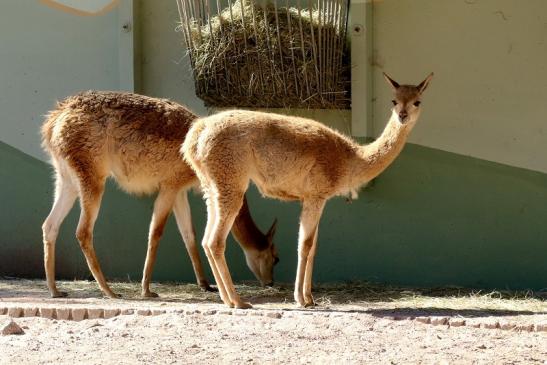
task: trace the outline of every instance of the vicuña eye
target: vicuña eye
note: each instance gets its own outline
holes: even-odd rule
[[[413,105],[416,107],[419,107],[421,103],[421,101],[416,101],[416,103],[415,101]]]
[[[397,105],[397,104],[396,100],[392,100],[393,105]]]

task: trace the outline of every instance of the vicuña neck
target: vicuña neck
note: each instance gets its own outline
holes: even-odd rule
[[[368,182],[386,169],[400,153],[403,148],[409,133],[416,121],[414,121],[403,124],[400,123],[395,113],[392,113],[387,125],[379,138],[372,143],[361,147],[359,151],[359,157],[354,170],[356,175],[354,180],[357,185]]]
[[[255,250],[262,251],[268,247],[268,243],[264,235],[256,225],[250,213],[246,198],[244,198],[242,207],[235,220],[231,230],[234,237],[244,251]]]

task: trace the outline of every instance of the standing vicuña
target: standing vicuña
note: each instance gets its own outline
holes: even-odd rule
[[[222,300],[225,304],[239,308],[249,308],[250,304],[243,302],[235,291],[224,255],[226,237],[242,204],[243,195],[252,179],[263,195],[284,200],[300,200],[302,204],[298,244],[298,266],[294,294],[295,300],[302,306],[315,305],[311,292],[313,263],[316,251],[318,226],[326,200],[336,195],[355,194],[357,189],[382,172],[399,154],[420,113],[420,99],[433,74],[417,86],[400,85],[384,74],[394,90],[395,96],[391,117],[382,135],[372,144],[361,146],[349,138],[317,122],[307,119],[257,112],[233,110],[197,120],[188,133],[182,148],[185,158],[193,168],[201,182],[207,203],[208,219],[202,243],[214,274]]]
[[[86,92],[68,98],[59,104],[49,115],[42,128],[43,146],[50,155],[56,172],[55,198],[52,210],[43,225],[44,259],[47,282],[51,297],[67,295],[57,290],[55,282],[55,243],[60,226],[78,196],[80,200],[81,212],[76,235],[94,278],[107,296],[116,297],[107,284],[94,251],[92,235],[107,177],[112,176],[125,191],[132,193],[141,194],[157,192],[149,233],[148,246],[142,282],[142,295],[148,297],[157,295],[148,290],[159,241],[169,214],[172,210],[191,259],[198,284],[206,290],[211,290],[204,274],[195,242],[195,238],[186,191],[197,182],[194,172],[181,158],[179,150],[189,128],[197,116],[182,106],[169,100],[157,99],[129,93],[109,92]],[[265,285],[273,284],[273,266],[278,260],[276,251],[272,241],[275,229],[275,221],[266,236],[254,225],[245,200],[233,231],[243,249],[249,266],[257,278]]]

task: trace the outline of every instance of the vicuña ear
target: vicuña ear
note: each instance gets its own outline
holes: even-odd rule
[[[433,75],[433,72],[429,74],[425,80],[420,83],[417,87],[420,93],[423,93],[428,86],[434,74]]]
[[[387,82],[391,85],[394,90],[397,90],[400,86],[397,82],[392,79],[384,72],[383,75]]]
[[[272,225],[266,234],[267,239],[270,243],[273,242],[273,238],[275,234],[278,221],[276,217]]]

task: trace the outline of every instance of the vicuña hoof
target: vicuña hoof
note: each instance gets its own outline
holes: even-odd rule
[[[149,298],[156,298],[160,296],[157,293],[149,291],[141,293],[142,297]]]
[[[120,294],[117,294],[113,292],[108,292],[110,293],[105,293],[105,295],[107,298],[114,299],[118,299],[122,297]]]
[[[67,297],[68,295],[68,293],[63,291],[55,291],[50,293],[51,298],[56,298]]]
[[[312,307],[317,305],[314,300],[312,296],[308,297],[307,296],[304,300],[304,307]]]
[[[305,302],[304,305],[305,308],[314,307],[317,305],[313,300],[310,302]]]
[[[236,309],[249,309],[253,308],[251,304],[247,302],[239,302],[241,303],[236,303],[235,306]]]
[[[316,304],[312,301],[311,303],[306,301],[302,299],[303,300],[297,300],[297,302],[296,304],[298,308],[308,308],[313,306]]]
[[[214,287],[212,287],[207,283],[205,284],[200,284],[200,287],[202,291],[207,292],[218,292],[218,289]]]

